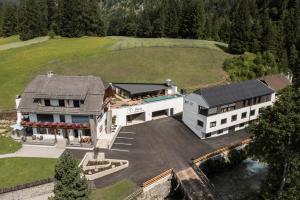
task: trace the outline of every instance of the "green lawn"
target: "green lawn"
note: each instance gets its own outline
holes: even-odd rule
[[[104,38],[88,37],[71,39],[61,38],[51,40],[41,43],[15,49],[6,50],[0,51],[0,110],[10,109],[14,107],[14,99],[15,95],[20,94],[26,85],[31,80],[38,74],[44,74],[48,71],[51,70],[58,74],[73,75],[95,75],[100,76],[108,81],[115,82],[162,82],[169,77],[181,88],[194,89],[199,87],[226,81],[226,74],[222,68],[223,63],[225,59],[231,57],[217,46],[227,47],[225,44],[208,41],[194,40],[164,39],[145,39],[121,37],[108,37]]]
[[[137,189],[137,185],[131,181],[129,180],[122,180],[110,186],[105,187],[100,189],[93,190],[92,193],[92,200],[121,200],[123,199],[132,193]]]
[[[34,181],[37,180],[44,179],[49,177],[53,177],[54,173],[54,169],[57,159],[43,158],[22,158],[16,157],[18,158],[4,158],[0,159],[0,188],[7,187]]]
[[[19,42],[20,41],[19,36],[12,36],[8,37],[5,38],[1,37],[0,38],[0,45],[2,45],[15,42]]]
[[[13,153],[20,149],[22,146],[23,145],[19,142],[16,142],[16,141],[9,137],[0,137],[0,155],[3,154]]]

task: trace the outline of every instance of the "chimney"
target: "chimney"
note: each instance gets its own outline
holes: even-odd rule
[[[172,82],[171,79],[167,79],[165,82],[165,83],[168,87],[172,86]]]

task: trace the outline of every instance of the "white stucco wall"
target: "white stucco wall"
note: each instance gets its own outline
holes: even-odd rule
[[[106,133],[105,128],[106,130],[106,126],[105,122],[107,117],[107,113],[105,112],[102,117],[103,118],[98,119],[96,125],[97,134],[97,138],[98,138],[102,135],[100,134],[104,134]],[[102,130],[100,130],[100,128],[102,125]]]
[[[234,130],[239,130],[243,129],[247,127],[247,123],[251,120],[257,119],[259,114],[259,108],[262,108],[273,105],[273,102],[275,102],[275,94],[272,94],[271,101],[266,102],[234,110],[227,112],[214,115],[206,117],[206,116],[198,114],[198,103],[193,101],[190,99],[184,103],[183,108],[183,122],[201,138],[204,137],[203,133],[209,133],[217,131],[223,129],[224,131],[222,134],[228,133],[228,127],[235,126],[242,123],[245,123],[245,126],[241,127],[237,126]],[[203,123],[203,127],[197,126],[197,120],[201,120]],[[237,115],[237,120],[232,122],[231,119],[232,115]],[[242,119],[241,116],[243,112],[247,112],[247,117]],[[210,123],[216,121],[216,127],[210,127]],[[221,124],[221,120],[226,118],[227,120],[226,124]],[[250,110],[255,110],[255,115],[250,116]]]
[[[183,97],[175,97],[177,98],[168,99],[149,103],[145,103],[140,105],[133,106],[129,106],[118,108],[116,108],[112,109],[112,116],[116,116],[116,125],[125,126],[127,125],[127,115],[129,115],[141,113],[145,112],[145,121],[149,121],[152,120],[152,112],[163,110],[168,110],[172,108],[174,109],[174,114],[181,113],[183,110]]]

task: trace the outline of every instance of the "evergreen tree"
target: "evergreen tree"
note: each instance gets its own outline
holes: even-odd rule
[[[174,0],[175,1],[164,0],[162,3],[162,7],[164,10],[164,35],[168,36],[166,37],[171,37],[173,38],[178,37],[179,26],[180,12],[178,3]]]
[[[2,27],[2,34],[5,38],[6,37],[17,34],[17,10],[16,5],[10,2],[8,2],[3,5],[3,12]]]
[[[271,19],[270,19],[267,11],[266,10],[262,19],[262,32],[261,45],[261,49],[262,51],[271,50],[272,45],[275,43],[275,37],[276,33],[275,28],[273,24]]]
[[[250,10],[248,3],[248,1],[240,0],[239,0],[237,8],[235,11],[233,20],[231,30],[229,45],[229,49],[232,53],[236,53],[240,54],[245,52],[249,50],[249,44],[251,40],[251,32],[252,28]]]
[[[82,174],[82,170],[78,167],[78,163],[77,161],[70,153],[66,152],[60,158],[55,168],[55,174],[54,176],[55,180],[54,195],[53,200],[88,200],[90,195],[90,191],[87,180],[86,179]]]
[[[19,31],[20,39],[22,40],[26,40],[31,39],[35,37],[42,36],[47,34],[47,26],[48,22],[47,17],[47,5],[45,1],[41,0],[20,0],[19,11]]]
[[[104,35],[103,25],[104,27],[104,25],[101,17],[100,10],[97,0],[88,0],[84,1],[84,6],[83,8],[84,10],[82,14],[83,16],[84,29],[85,35],[96,36],[100,36]]]
[[[54,31],[52,32],[58,33],[58,0],[47,0],[47,4],[48,12],[47,10],[48,16],[48,30],[50,31]]]
[[[2,30],[3,16],[3,5],[1,1],[0,4],[0,36],[2,36]]]
[[[181,26],[180,31],[181,37],[185,38],[189,38],[196,39],[204,36],[204,28],[205,24],[204,9],[203,1],[201,0],[186,0],[184,1],[183,2],[182,13]]]

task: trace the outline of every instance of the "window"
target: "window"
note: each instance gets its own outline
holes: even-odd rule
[[[217,134],[222,134],[223,133],[223,129],[219,130],[218,129]]]
[[[61,115],[59,116],[60,118],[60,122],[65,122],[65,115]]]
[[[203,127],[203,122],[201,120],[197,120],[197,125],[201,127]]]
[[[256,115],[255,114],[255,110],[251,110],[250,112],[250,116]]]
[[[251,104],[251,99],[248,99],[247,101],[247,105],[250,106]]]
[[[235,110],[235,106],[230,106],[229,108],[228,106],[228,111],[230,111]]]
[[[73,115],[72,118],[72,123],[89,123],[89,119],[88,116]]]
[[[244,125],[246,124],[242,123],[238,126],[240,127],[244,127]]]
[[[79,100],[73,100],[73,103],[74,107],[75,107],[79,108],[80,106]]]
[[[208,115],[208,109],[201,106],[198,106],[198,114],[200,114],[206,116]]]
[[[40,122],[53,122],[54,120],[53,115],[45,114],[37,114],[37,121]]]
[[[259,96],[257,102],[257,103],[261,103],[261,96]]]
[[[210,127],[215,127],[216,125],[216,121],[210,123]]]
[[[65,107],[65,103],[64,100],[59,100],[59,106],[61,107]]]
[[[50,100],[48,99],[44,99],[45,106],[50,106]]]
[[[226,124],[227,123],[227,119],[226,118],[221,120],[221,124]]]
[[[206,136],[206,138],[211,137],[211,133],[208,133],[204,136]]]
[[[237,115],[233,115],[231,118],[231,120],[232,122],[237,120]]]
[[[228,108],[227,107],[225,108],[221,108],[221,111],[222,113],[227,112]]]
[[[243,112],[241,118],[243,119],[247,117],[247,112]]]

